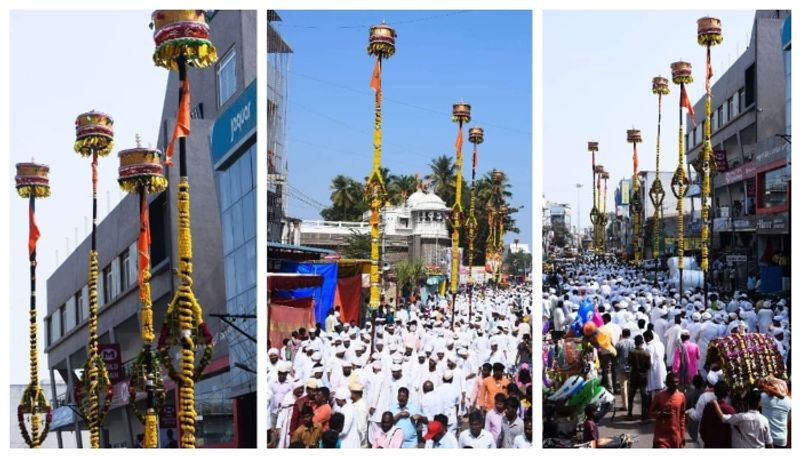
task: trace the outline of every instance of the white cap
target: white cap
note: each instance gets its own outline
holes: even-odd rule
[[[335,399],[338,400],[346,400],[350,399],[351,394],[349,390],[349,389],[342,387],[341,388],[337,388],[335,391]]]
[[[268,351],[268,355],[279,355],[279,350],[276,348],[270,348]]]
[[[448,369],[443,372],[443,379],[446,380],[451,380],[453,377],[453,371]]]
[[[710,371],[707,376],[707,380],[708,384],[713,386],[716,385],[719,380],[719,375],[718,373],[714,371]]]
[[[396,363],[391,366],[391,371],[402,371],[402,368],[400,364],[399,364]]]

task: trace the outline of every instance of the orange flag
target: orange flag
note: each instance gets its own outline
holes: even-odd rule
[[[175,128],[166,152],[165,166],[173,166],[172,157],[174,150],[174,144],[176,140],[181,137],[187,137],[190,132],[190,89],[188,77],[183,80],[181,91],[182,91],[182,95],[180,105],[177,114]]]
[[[40,236],[40,232],[36,223],[35,218],[34,207],[32,203],[29,207],[29,238],[28,243],[29,251],[29,255],[32,256],[36,248],[36,244]]]
[[[381,68],[380,59],[378,59],[375,64],[370,82],[370,86],[374,91],[379,92],[381,89]]]
[[[141,287],[145,279],[144,275],[149,266],[149,249],[151,242],[149,220],[149,206],[145,198],[141,197],[142,203],[140,206],[140,228],[137,246],[138,254],[138,277],[140,297],[144,298],[145,292],[143,287]]]
[[[691,118],[694,127],[698,126],[694,118],[695,114],[693,107],[686,91],[685,87],[682,87],[681,94],[681,106],[686,108]]]
[[[463,139],[462,130],[463,129],[459,128],[458,135],[455,143],[457,160],[460,160],[462,153]]]

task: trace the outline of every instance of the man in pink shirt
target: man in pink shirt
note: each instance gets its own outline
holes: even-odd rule
[[[484,429],[492,435],[496,446],[500,448],[499,444],[502,427],[502,420],[504,415],[506,403],[506,395],[502,393],[497,393],[494,398],[495,402],[494,408],[486,412]]]
[[[690,335],[688,330],[683,330],[681,334],[680,342],[677,343],[674,352],[673,364],[672,371],[677,374],[679,385],[685,387],[690,385],[698,370],[697,364],[700,359],[700,350],[698,345],[690,341]]]

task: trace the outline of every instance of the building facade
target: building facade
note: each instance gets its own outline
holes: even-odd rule
[[[289,60],[293,51],[272,23],[282,20],[276,11],[270,9],[267,13],[268,22],[267,51],[268,78],[267,85],[267,122],[269,134],[267,139],[268,169],[267,194],[267,238],[269,242],[293,244],[296,225],[293,220],[287,218],[288,198],[288,169],[286,128]]]
[[[785,21],[789,14],[786,10],[756,11],[748,49],[722,74],[715,78],[712,88],[712,116],[705,118],[705,95],[694,105],[697,126],[686,134],[688,163],[697,165],[703,141],[703,124],[710,121],[712,133],[711,139],[718,171],[713,178],[712,195],[712,251],[719,257],[730,254],[738,259],[745,258],[738,267],[740,278],[769,266],[778,266],[777,256],[788,255],[790,244],[789,228],[790,184],[789,164],[791,149],[790,138],[786,137],[789,128],[790,98],[787,78],[791,71],[783,65],[787,59],[782,38]],[[694,184],[700,185],[700,176],[694,172]],[[687,126],[692,121],[687,117]]]
[[[191,189],[194,278],[193,289],[215,338],[215,353],[201,380],[196,383],[197,433],[199,447],[255,447],[255,377],[254,368],[240,363],[246,348],[239,332],[222,318],[231,314],[255,314],[255,136],[256,12],[220,11],[207,13],[212,37],[220,58],[211,69],[187,69],[192,88],[191,133],[187,140],[187,168]],[[127,195],[96,227],[100,269],[99,324],[100,344],[117,344],[121,363],[115,379],[112,407],[102,426],[103,447],[133,447],[142,426],[128,408],[128,379],[126,373],[140,351],[138,286],[136,276],[136,244],[138,229],[138,198]],[[66,394],[57,398],[55,415],[75,404],[74,387],[86,358],[88,303],[88,254],[91,242],[87,237],[47,279],[46,351],[52,384],[57,375],[69,385]],[[151,236],[151,292],[156,330],[161,327],[166,308],[179,284],[173,270],[177,266],[176,213],[178,166],[166,169],[170,185],[166,191],[149,197]],[[164,151],[174,128],[179,84],[176,72],[169,75],[158,139],[158,146]],[[73,416],[53,431],[80,430],[86,426]],[[167,405],[175,406],[175,383],[166,378]],[[162,437],[167,428],[176,428],[175,417],[161,414]],[[243,318],[234,323],[255,337],[254,319],[249,327]],[[99,166],[117,166],[110,158]],[[251,342],[250,353],[255,354],[255,342]],[[78,438],[77,447],[86,445]]]

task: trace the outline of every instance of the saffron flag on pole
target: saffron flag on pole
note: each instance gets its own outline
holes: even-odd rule
[[[138,281],[140,293],[140,298],[146,299],[147,292],[143,286],[145,279],[145,275],[149,268],[150,259],[149,254],[149,249],[151,242],[149,219],[149,209],[146,199],[140,209],[140,231],[137,245],[138,255]]]
[[[36,248],[36,244],[40,236],[40,232],[37,225],[35,221],[35,213],[33,203],[29,207],[29,241],[28,239],[29,255],[32,256]]]
[[[166,152],[165,166],[173,166],[172,157],[174,150],[174,144],[176,140],[181,137],[187,137],[190,132],[190,89],[188,77],[183,80],[181,91],[182,91],[182,95],[179,108],[177,114],[175,128]]]
[[[685,87],[682,87],[681,92],[681,106],[686,108],[690,116],[692,121],[693,127],[697,126],[696,122],[694,118],[695,114],[693,107],[686,91]]]
[[[374,91],[379,92],[381,89],[381,66],[380,59],[378,59],[375,64],[370,82],[370,86]]]

